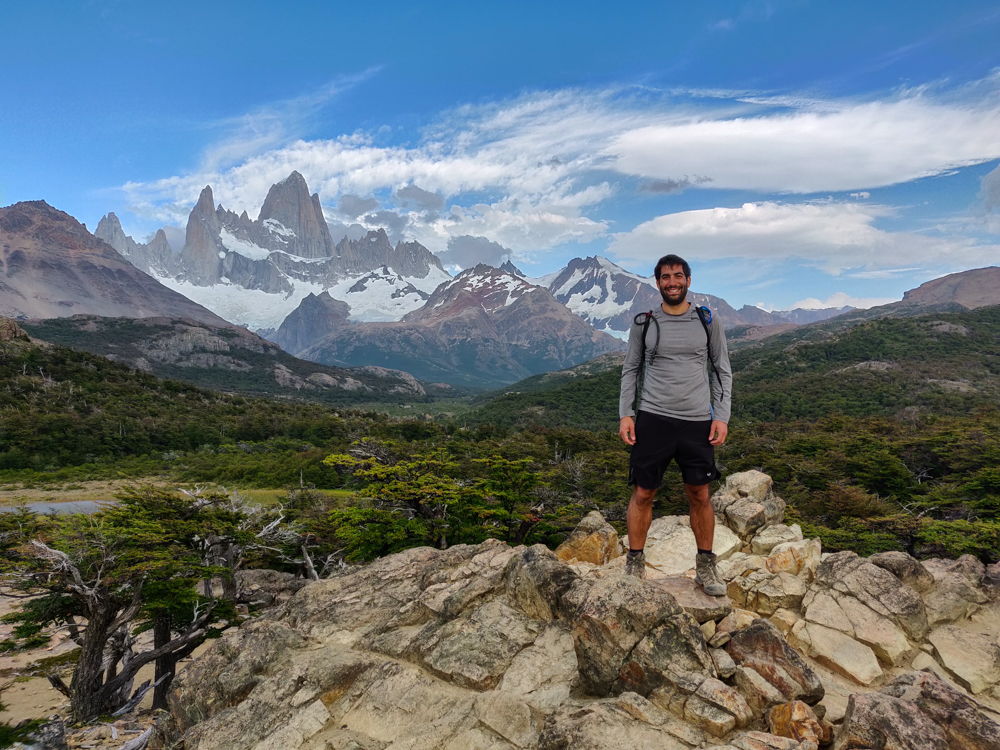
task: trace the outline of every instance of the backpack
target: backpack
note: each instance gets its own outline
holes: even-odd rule
[[[642,335],[640,341],[640,361],[636,379],[635,399],[631,407],[634,413],[637,409],[640,399],[640,394],[646,362],[645,352],[646,348],[645,344],[647,331],[651,320],[656,324],[656,341],[649,359],[651,363],[659,344],[660,330],[659,325],[651,311],[644,313],[638,313],[633,320],[634,325],[642,325]],[[724,395],[724,388],[712,354],[711,343],[711,331],[710,326],[712,319],[712,311],[706,306],[696,306],[695,310],[706,334],[708,358]]]

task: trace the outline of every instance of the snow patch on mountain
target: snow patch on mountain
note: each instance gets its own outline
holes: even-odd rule
[[[220,231],[219,239],[222,245],[228,250],[236,253],[253,260],[265,260],[270,255],[270,251],[246,240],[238,238],[223,227]]]
[[[287,295],[268,293],[261,290],[248,289],[225,280],[211,286],[199,286],[187,281],[181,281],[167,277],[155,277],[160,283],[205,307],[231,323],[242,326],[252,331],[271,328],[276,329],[287,316],[298,307],[302,300],[311,293],[320,294],[324,289],[322,284],[294,281],[292,293]]]
[[[334,299],[347,302],[351,309],[350,319],[355,322],[383,322],[400,320],[404,315],[423,306],[429,295],[414,285],[412,279],[407,279],[384,267],[368,274],[342,280],[327,290]]]
[[[441,284],[452,280],[452,276],[442,269],[435,266],[431,265],[427,274],[425,277],[401,277],[416,288],[428,295],[434,292]]]

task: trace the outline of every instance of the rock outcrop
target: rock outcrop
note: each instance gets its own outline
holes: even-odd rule
[[[712,615],[679,581],[692,582],[693,570],[645,581],[624,576],[619,556],[608,557],[609,527],[598,514],[589,515],[558,556],[543,546],[511,548],[496,540],[444,550],[415,548],[307,585],[262,616],[225,635],[173,681],[170,717],[159,722],[152,748],[283,750],[333,748],[358,750],[631,748],[775,750],[926,748],[987,750],[1000,746],[994,688],[1000,680],[1000,666],[981,656],[962,665],[950,646],[967,620],[928,631],[925,600],[934,597],[934,587],[918,592],[886,569],[891,567],[910,580],[927,582],[907,559],[866,560],[845,552],[827,556],[819,565],[772,574],[759,551],[790,532],[766,521],[752,535],[738,512],[730,522],[748,536],[722,565],[727,580],[755,579],[744,608],[723,607]],[[732,476],[716,498],[725,510],[727,498],[747,488],[746,502],[781,504],[765,476],[754,474]],[[932,661],[955,685],[927,671],[907,671],[911,651]],[[889,628],[897,628],[911,649],[894,664]],[[867,653],[878,674],[870,675],[851,663],[852,651]],[[996,634],[978,641],[984,655],[996,647]],[[780,608],[767,587],[784,592]],[[790,590],[808,591],[796,601]],[[792,539],[782,544],[819,543]]]

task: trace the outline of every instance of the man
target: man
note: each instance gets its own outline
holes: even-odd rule
[[[715,520],[709,494],[709,483],[720,476],[714,461],[714,447],[725,443],[730,415],[732,376],[724,332],[719,319],[699,310],[685,299],[692,280],[689,264],[676,255],[666,255],[657,262],[654,276],[664,302],[651,313],[649,325],[644,327],[644,315],[638,316],[630,331],[629,346],[622,372],[620,403],[620,436],[631,447],[628,482],[634,486],[627,512],[629,551],[626,558],[626,574],[645,578],[644,542],[652,520],[652,503],[670,461],[675,458],[680,468],[689,502],[691,527],[697,544],[696,580],[710,596],[723,596],[727,590],[718,573],[712,550]],[[632,407],[635,398],[643,333],[645,329],[645,364],[641,398],[635,419]],[[709,378],[707,363],[710,358],[716,372]]]

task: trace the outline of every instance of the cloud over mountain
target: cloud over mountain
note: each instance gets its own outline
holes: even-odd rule
[[[727,251],[748,257],[797,258],[833,272],[897,258],[909,247],[921,258],[952,251],[960,264],[976,263],[988,251],[969,239],[893,231],[877,226],[892,210],[883,206],[847,206],[835,200],[827,206],[794,196],[853,191],[858,195],[1000,157],[994,122],[1000,121],[1000,75],[955,90],[930,85],[861,100],[733,92],[667,92],[636,88],[580,89],[536,92],[501,102],[462,106],[444,112],[414,141],[393,142],[381,133],[356,133],[323,140],[298,140],[250,157],[236,165],[123,186],[133,205],[151,215],[160,206],[193,205],[202,186],[212,184],[221,203],[254,213],[268,186],[293,170],[301,171],[323,196],[337,197],[337,213],[371,228],[384,226],[395,236],[417,240],[435,252],[449,252],[452,240],[482,236],[524,257],[562,246],[608,240],[619,258],[648,259],[653,243],[665,237],[685,237],[714,258]],[[610,205],[623,186],[650,194],[650,200],[687,190],[750,191],[760,198],[742,207],[721,206],[623,222]],[[995,202],[991,179],[983,187],[988,206]]]

